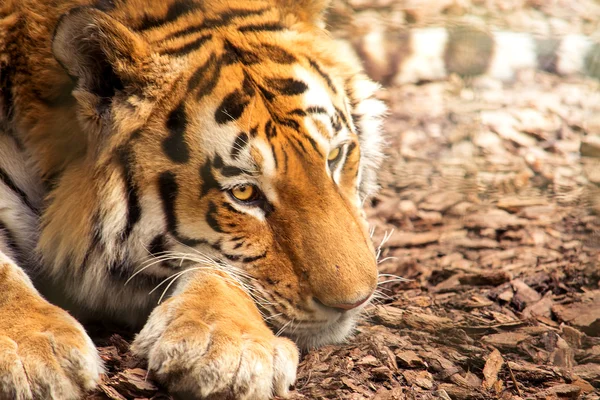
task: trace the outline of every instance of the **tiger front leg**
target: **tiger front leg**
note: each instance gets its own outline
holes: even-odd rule
[[[275,395],[286,396],[290,385],[294,383],[299,356],[297,346],[289,339],[278,337],[268,328],[251,298],[241,289],[234,284],[228,283],[226,278],[214,275],[198,275],[189,282],[183,291],[163,303],[153,311],[144,327],[137,336],[132,347],[133,352],[148,359],[149,368],[160,382],[184,398],[247,399],[269,399]]]
[[[0,400],[56,399],[67,400],[81,398],[84,392],[95,387],[102,369],[102,364],[95,347],[80,324],[66,312],[44,300],[34,288],[25,273],[0,251]]]

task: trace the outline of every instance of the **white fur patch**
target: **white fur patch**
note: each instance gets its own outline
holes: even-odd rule
[[[445,66],[444,55],[448,38],[448,34],[445,28],[425,28],[423,29],[416,29],[411,32],[411,53],[403,62],[399,72],[394,79],[395,84],[401,84],[421,81],[426,80],[437,80],[445,78],[447,74]]]
[[[357,77],[351,82],[354,95],[357,105],[353,112],[356,117],[355,123],[360,132],[359,138],[361,155],[358,180],[360,189],[360,198],[364,199],[375,192],[378,188],[377,181],[377,173],[380,165],[383,159],[382,149],[384,144],[384,138],[382,132],[382,118],[387,109],[384,103],[374,97],[375,92],[379,89],[379,85],[363,77]]]
[[[565,36],[561,42],[557,54],[557,72],[564,75],[577,74],[585,74],[585,57],[593,45],[593,43],[589,38],[582,35],[572,34]]]
[[[274,156],[268,143],[261,139],[254,139],[252,142],[252,147],[258,151],[262,157],[262,163],[260,167],[262,176],[268,179],[275,179],[277,172]]]
[[[530,34],[499,31],[501,32],[494,32],[493,35],[495,46],[493,54],[487,74],[492,77],[503,81],[507,81],[513,79],[516,71],[529,68],[534,69],[537,67],[536,43]]]

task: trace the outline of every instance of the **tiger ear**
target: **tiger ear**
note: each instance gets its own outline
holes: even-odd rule
[[[88,92],[105,102],[114,96],[115,92],[131,85],[139,78],[139,62],[148,56],[149,50],[145,42],[133,32],[113,18],[99,10],[87,7],[80,7],[72,10],[62,16],[57,25],[52,42],[52,50],[55,57],[71,77],[75,79],[78,85],[77,90]]]
[[[324,20],[324,15],[327,9],[331,5],[331,0],[276,0],[278,7],[284,16],[289,15],[293,15],[300,21],[314,25],[321,26]]]

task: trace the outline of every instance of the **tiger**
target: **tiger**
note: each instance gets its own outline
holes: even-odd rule
[[[372,298],[378,282],[376,253],[370,237],[363,204],[375,192],[385,138],[380,125],[387,108],[377,97],[378,84],[368,78],[354,54],[341,47],[325,28],[326,0],[2,0],[0,8],[0,399],[78,399],[97,386],[105,369],[84,325],[96,321],[120,324],[137,332],[130,351],[147,362],[149,372],[172,393],[183,398],[264,399],[287,395],[296,375],[300,350],[343,341],[352,333],[359,315]]]

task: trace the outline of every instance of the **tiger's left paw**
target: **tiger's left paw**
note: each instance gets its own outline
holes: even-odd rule
[[[133,352],[148,359],[149,368],[158,380],[182,398],[205,399],[271,399],[274,395],[286,396],[290,385],[294,384],[299,356],[297,346],[288,339],[275,336],[257,312],[251,312],[247,299],[241,299],[237,304],[233,298],[242,296],[234,291],[223,298],[204,298],[183,294],[169,300],[154,310],[145,326],[135,339],[132,348]]]

